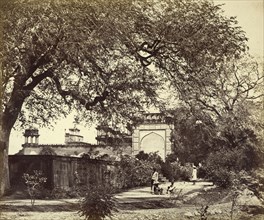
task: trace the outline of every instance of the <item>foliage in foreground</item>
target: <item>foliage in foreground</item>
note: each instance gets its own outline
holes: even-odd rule
[[[42,188],[44,183],[46,182],[47,178],[43,176],[43,172],[40,170],[35,170],[34,169],[33,174],[24,173],[22,178],[23,178],[27,187],[27,190],[31,200],[31,205],[34,206],[36,198],[36,197],[40,192],[40,191]]]
[[[111,217],[114,211],[118,211],[116,206],[116,202],[113,196],[114,192],[112,188],[104,185],[99,185],[97,186],[92,186],[86,189],[85,192],[84,199],[83,197],[80,201],[80,207],[79,211],[80,215],[85,217],[86,220],[101,220],[105,218],[106,217]]]

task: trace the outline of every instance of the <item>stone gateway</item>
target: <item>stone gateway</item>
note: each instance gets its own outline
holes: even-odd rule
[[[140,151],[144,151],[145,153],[156,152],[159,154],[164,161],[167,155],[171,153],[171,145],[172,147],[171,139],[171,135],[172,125],[166,124],[163,116],[159,113],[147,113],[149,114],[144,114],[144,121],[135,128],[132,135],[132,154],[135,155],[139,153]]]

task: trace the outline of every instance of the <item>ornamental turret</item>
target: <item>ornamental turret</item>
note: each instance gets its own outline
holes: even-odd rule
[[[25,141],[25,143],[23,144],[28,145],[38,145],[39,141],[39,130],[35,128],[29,128],[31,129],[26,129],[24,133]]]
[[[66,132],[65,135],[65,144],[69,144],[74,143],[83,142],[83,137],[84,136],[80,135],[80,131],[79,129],[75,127],[76,128],[73,128],[69,129],[69,132]]]

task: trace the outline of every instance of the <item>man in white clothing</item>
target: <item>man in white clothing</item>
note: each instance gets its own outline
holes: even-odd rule
[[[155,187],[153,187],[155,183],[156,185],[158,182],[158,173],[156,169],[154,167],[152,176],[151,181],[151,191],[152,193]]]

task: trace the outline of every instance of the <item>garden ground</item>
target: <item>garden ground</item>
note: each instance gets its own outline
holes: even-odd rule
[[[177,182],[175,185],[177,189],[176,193],[172,195],[165,194],[161,195],[152,195],[149,187],[145,187],[133,189],[117,194],[116,197],[118,204],[119,212],[114,213],[113,220],[145,219],[150,220],[191,219],[200,219],[202,213],[210,219],[230,219],[231,204],[230,191],[219,189],[207,182],[199,182],[194,185],[189,182]],[[0,205],[0,220],[44,220],[78,220],[85,219],[78,214],[78,199],[41,200],[37,200],[34,207],[31,206],[30,200],[17,199],[12,196],[2,198]],[[257,204],[256,197],[244,197],[238,198],[237,204],[233,210],[233,219],[252,219],[259,220],[264,219],[264,211],[262,204]],[[161,188],[166,189],[169,183],[164,183]],[[205,213],[206,204],[209,207]],[[244,211],[240,211],[241,207]]]

